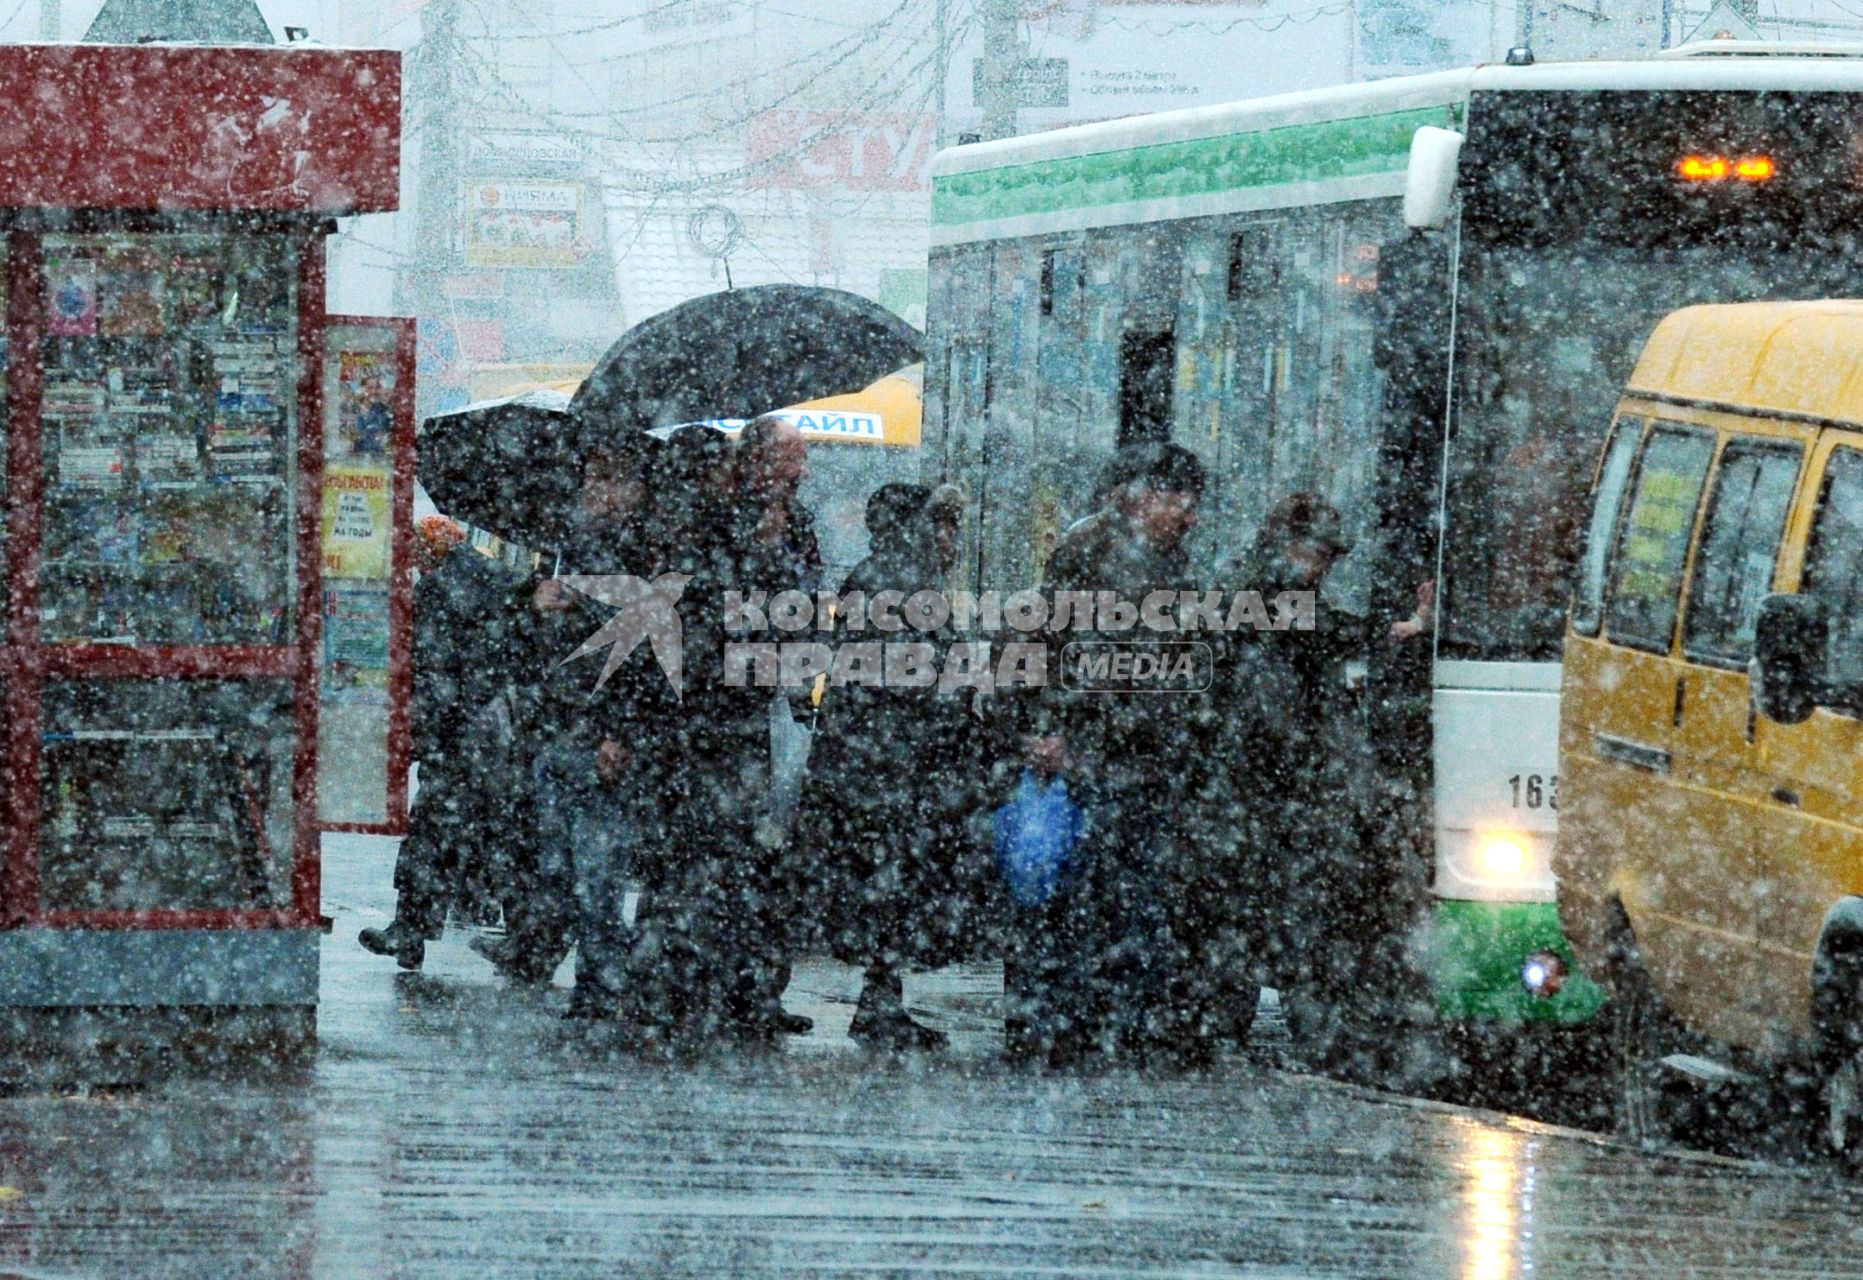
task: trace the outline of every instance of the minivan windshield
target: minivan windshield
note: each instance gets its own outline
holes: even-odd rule
[[[1819,254],[1724,254],[1709,245],[1654,249],[1587,243],[1557,247],[1507,246],[1469,249],[1457,328],[1457,397],[1449,455],[1444,561],[1442,656],[1489,661],[1544,661],[1558,658],[1573,575],[1590,506],[1588,490],[1614,407],[1646,338],[1665,314],[1679,307],[1713,301],[1843,296],[1859,287],[1854,269]]]

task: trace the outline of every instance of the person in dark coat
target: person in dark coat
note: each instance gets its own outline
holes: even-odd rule
[[[1206,850],[1211,722],[1207,697],[1198,691],[1070,692],[1063,677],[1064,645],[1077,641],[1148,642],[1144,630],[1094,631],[1055,633],[1048,685],[1039,698],[1018,700],[1027,757],[1038,773],[1066,773],[1071,795],[1088,811],[1084,877],[1067,901],[1049,908],[1047,926],[1077,930],[1072,991],[1029,993],[1037,1015],[1013,1030],[1034,1042],[1009,1045],[1012,1057],[1044,1052],[1062,1061],[1096,1045],[1135,1057],[1201,1057],[1209,1042],[1196,997],[1198,956],[1187,937],[1183,903]],[[1108,508],[1071,528],[1048,562],[1042,590],[1054,602],[1064,593],[1107,593],[1135,611],[1149,594],[1193,588],[1184,541],[1196,522],[1204,481],[1203,465],[1191,452],[1170,443],[1142,443],[1123,448],[1107,480]],[[1061,978],[1050,963],[1043,967],[1052,982]]]
[[[506,681],[519,612],[516,601],[522,578],[463,544],[465,531],[445,517],[431,517],[420,525],[421,573],[413,592],[412,696],[410,711],[412,755],[420,767],[419,787],[397,855],[394,876],[397,898],[395,917],[387,927],[361,930],[358,942],[372,953],[394,957],[402,969],[419,969],[424,961],[425,942],[441,936],[448,911],[458,900],[465,866],[493,856],[485,846],[505,830],[487,809],[484,772],[493,747],[475,732],[475,720]]]
[[[796,830],[791,842],[802,902],[822,904],[811,916],[836,958],[865,967],[862,991],[849,1035],[872,1048],[929,1049],[945,1046],[946,1035],[915,1020],[904,1007],[901,970],[908,965],[936,967],[960,953],[980,899],[967,822],[980,800],[966,781],[976,774],[978,743],[965,692],[926,685],[880,687],[852,682],[825,690]],[[844,598],[857,592],[868,603],[889,590],[905,597],[942,588],[949,566],[932,489],[916,484],[886,484],[869,497],[864,514],[871,550],[839,588]],[[870,641],[925,644],[934,679],[953,636],[948,624],[938,632],[884,633],[866,630],[856,634],[838,617],[831,639],[839,643]]]
[[[659,556],[654,573],[678,573],[686,578],[678,606],[683,625],[684,679],[676,712],[651,733],[648,747],[663,763],[661,838],[643,861],[647,882],[628,979],[630,1017],[655,1033],[686,1040],[724,1032],[759,1037],[806,1032],[813,1023],[784,1011],[779,999],[788,975],[770,843],[760,832],[770,792],[772,688],[728,683],[724,667],[729,593],[812,591],[819,577],[820,555],[812,524],[795,496],[808,471],[803,441],[789,424],[760,419],[736,442],[707,427],[684,428],[669,438],[653,488]]]
[[[583,900],[620,890],[576,874],[626,863],[619,850],[634,843],[634,827],[620,818],[618,746],[603,747],[630,719],[639,688],[635,663],[625,668],[627,678],[597,685],[605,652],[596,660],[569,661],[582,644],[609,622],[614,609],[571,588],[563,579],[571,575],[641,575],[648,567],[642,511],[646,490],[647,457],[655,442],[646,435],[619,438],[590,451],[584,462],[581,490],[552,573],[533,580],[528,600],[520,722],[527,746],[524,789],[533,817],[533,836],[514,864],[503,895],[506,932],[502,939],[475,938],[472,945],[510,981],[522,984],[546,983],[575,943],[578,919],[601,918],[602,909]],[[613,974],[585,986],[584,975],[600,972],[599,964],[578,966],[578,993],[571,1010],[578,1016],[612,1003]],[[523,804],[526,797],[505,795],[499,803]],[[602,937],[622,946],[612,929]]]
[[[824,584],[824,560],[812,513],[800,500],[800,489],[810,475],[806,443],[798,428],[780,417],[766,416],[748,423],[737,444],[734,469],[736,574],[740,590],[773,596],[794,590],[813,597]],[[780,999],[791,974],[787,913],[790,902],[780,883],[781,850],[786,837],[774,788],[772,718],[788,710],[777,705],[805,692],[794,690],[760,691],[764,726],[760,741],[747,747],[756,774],[757,814],[752,831],[754,855],[741,887],[742,937],[745,941],[753,987],[738,999],[737,1021],[754,1033],[807,1034],[813,1020],[785,1011]]]
[[[1385,640],[1406,641],[1427,634],[1433,622],[1433,584],[1420,586],[1416,614],[1387,628],[1334,606],[1321,597],[1330,572],[1351,549],[1339,512],[1314,493],[1298,492],[1277,503],[1258,533],[1236,585],[1259,592],[1269,605],[1285,592],[1308,595],[1310,625],[1234,633],[1231,659],[1218,677],[1228,682],[1229,715],[1219,756],[1231,773],[1226,789],[1249,819],[1241,926],[1252,942],[1257,973],[1278,987],[1297,1038],[1317,1043],[1322,1058],[1330,1058],[1350,1010],[1374,972],[1401,969],[1391,957],[1373,954],[1389,940],[1375,918],[1383,892],[1360,852],[1367,847],[1355,821],[1364,774],[1350,734],[1345,731],[1351,696],[1343,664]]]

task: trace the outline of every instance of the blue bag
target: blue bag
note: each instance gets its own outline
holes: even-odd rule
[[[1040,906],[1052,898],[1072,868],[1085,828],[1085,813],[1069,798],[1065,781],[1058,779],[1044,786],[1031,771],[1025,771],[1011,800],[994,814],[994,839],[997,863],[1014,900],[1021,906]]]

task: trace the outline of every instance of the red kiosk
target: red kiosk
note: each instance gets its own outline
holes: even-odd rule
[[[326,336],[324,246],[335,216],[397,207],[401,68],[396,52],[144,44],[0,46],[0,296],[4,296],[5,474],[7,828],[0,893],[0,1048],[14,1050],[49,1033],[85,1044],[205,1025],[304,1040],[314,1035],[319,940],[318,758],[326,470],[355,473],[345,456],[382,443],[326,438]]]

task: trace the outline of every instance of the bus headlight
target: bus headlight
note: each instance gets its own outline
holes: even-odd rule
[[[1506,831],[1478,833],[1474,843],[1474,869],[1477,878],[1490,882],[1511,883],[1523,880],[1531,869],[1532,862],[1529,843],[1525,837],[1517,833]]]

